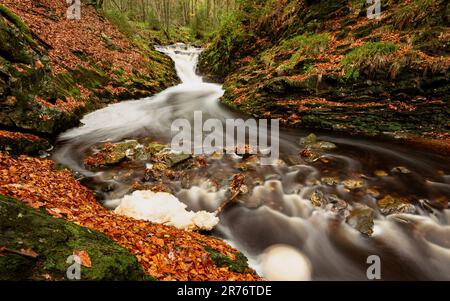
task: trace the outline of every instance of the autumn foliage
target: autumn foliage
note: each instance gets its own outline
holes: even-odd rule
[[[169,226],[153,224],[118,215],[100,205],[89,190],[76,181],[68,170],[55,170],[53,161],[22,156],[14,158],[4,153],[0,153],[0,194],[10,196],[22,201],[35,208],[43,208],[55,217],[62,218],[80,225],[102,232],[135,255],[147,274],[154,276],[161,280],[260,280],[253,270],[248,269],[243,273],[238,273],[230,270],[228,266],[217,267],[212,260],[208,251],[212,249],[234,259],[239,253],[220,240],[194,232],[183,231]],[[91,262],[88,256],[80,250],[73,250],[83,257],[83,266],[89,266]]]

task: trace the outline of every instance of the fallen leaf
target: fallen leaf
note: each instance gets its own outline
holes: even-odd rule
[[[79,257],[81,261],[81,265],[85,267],[90,268],[92,265],[91,260],[89,255],[86,251],[80,250],[76,250],[78,251],[74,251],[73,255],[77,256]]]

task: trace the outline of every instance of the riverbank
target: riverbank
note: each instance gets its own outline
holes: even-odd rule
[[[363,1],[322,1],[310,4],[304,1],[278,1],[276,5],[250,3],[240,12],[235,14],[215,37],[201,57],[200,70],[216,80],[224,81],[225,94],[221,101],[230,107],[261,118],[278,118],[287,126],[301,128],[329,130],[372,136],[395,137],[395,140],[406,141],[445,155],[450,154],[449,104],[450,72],[450,62],[448,48],[449,41],[445,1],[382,2],[381,19],[369,19]]]

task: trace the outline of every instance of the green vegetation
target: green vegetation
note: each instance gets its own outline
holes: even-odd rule
[[[18,201],[4,196],[0,196],[0,245],[6,248],[0,258],[0,280],[65,280],[66,272],[70,264],[65,261],[76,251],[86,251],[92,262],[91,267],[81,267],[81,280],[155,280],[145,275],[141,267],[134,256],[102,234],[50,216],[44,211],[31,208]],[[20,250],[31,250],[36,253],[37,257],[20,254]]]
[[[313,65],[311,59],[306,60],[308,57],[324,52],[328,45],[329,40],[329,36],[325,33],[326,34],[306,34],[298,36],[288,40],[284,40],[280,46],[277,50],[270,49],[269,52],[275,53],[289,51],[295,51],[289,59],[280,64],[279,69],[285,72],[291,71],[297,67],[300,63],[304,63],[301,66],[301,71],[305,72],[309,71]]]
[[[5,5],[0,4],[0,14],[1,14],[15,25],[23,32],[29,32],[28,26],[15,14],[10,10],[4,6]]]
[[[443,0],[415,0],[407,2],[400,4],[395,11],[392,16],[393,23],[396,28],[400,29],[404,29],[427,25],[431,21],[433,20],[433,16],[437,11],[439,4]]]
[[[204,40],[210,36],[220,25],[223,18],[233,11],[240,5],[247,1],[237,0],[228,0],[224,1],[214,0],[145,0],[137,2],[132,0],[105,0],[99,5],[98,1],[95,5],[98,9],[102,8],[108,18],[124,33],[129,36],[132,36],[140,31],[150,31],[157,36],[155,41],[163,44],[184,41],[192,43],[197,40]]]
[[[389,42],[370,42],[358,47],[351,51],[344,57],[340,63],[345,75],[343,76],[347,79],[357,79],[360,75],[361,69],[368,67],[374,67],[379,66],[387,62],[387,56],[397,50],[397,46],[393,43]]]
[[[248,264],[247,259],[242,253],[238,252],[235,255],[235,259],[233,259],[225,255],[220,252],[213,249],[209,247],[205,246],[205,251],[207,251],[211,259],[217,267],[228,267],[231,271],[239,273],[244,273],[247,268],[248,268]]]

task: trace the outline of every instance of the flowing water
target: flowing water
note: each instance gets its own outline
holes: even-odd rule
[[[450,158],[430,154],[405,145],[327,132],[316,132],[320,140],[332,142],[339,146],[336,150],[325,152],[319,161],[306,163],[299,155],[303,148],[299,141],[310,132],[294,129],[280,129],[280,162],[272,166],[249,165],[245,172],[250,191],[220,215],[220,223],[212,234],[222,238],[246,254],[251,264],[261,275],[270,279],[279,279],[279,273],[290,279],[304,279],[303,273],[312,273],[312,280],[367,280],[366,271],[370,265],[366,259],[371,255],[377,255],[381,260],[381,278],[387,280],[442,279],[450,280],[450,211],[446,205],[450,197]],[[85,116],[81,127],[70,130],[61,135],[52,159],[68,166],[78,173],[86,185],[97,191],[106,206],[113,207],[119,205],[113,201],[131,192],[133,182],[142,179],[148,162],[128,163],[94,172],[83,167],[83,159],[93,146],[106,142],[150,138],[170,144],[172,120],[183,118],[193,121],[193,111],[203,111],[203,119],[214,118],[222,120],[246,117],[221,105],[218,99],[224,94],[221,85],[204,82],[195,72],[200,50],[182,44],[158,48],[173,59],[182,83],[149,98],[115,104]],[[191,171],[181,180],[170,183],[173,193],[192,210],[215,211],[225,199],[228,179],[242,167],[242,158],[234,155],[209,160],[206,168]],[[347,204],[362,203],[374,209],[375,221],[373,235],[369,237],[357,231],[350,222],[344,222],[348,216]],[[386,195],[405,197],[412,201],[414,214],[396,214],[385,216],[378,209],[377,200]],[[345,202],[331,202],[321,208],[311,206],[310,197],[317,191]],[[267,254],[273,254],[272,246],[290,246],[280,250],[278,256],[268,260]],[[345,183],[348,179],[356,180],[357,184]]]

